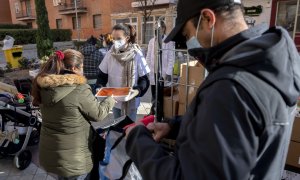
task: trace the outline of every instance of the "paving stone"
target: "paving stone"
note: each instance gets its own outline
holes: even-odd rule
[[[46,180],[47,176],[47,174],[45,173],[43,174],[36,174],[33,179],[34,180]]]
[[[24,175],[19,179],[22,180],[33,180],[34,175]]]

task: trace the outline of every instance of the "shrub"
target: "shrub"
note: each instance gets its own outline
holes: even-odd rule
[[[0,40],[3,40],[5,36],[5,35],[9,35],[13,37],[15,40],[15,44],[21,45],[22,44],[36,44],[36,38],[37,30],[35,29],[0,29]],[[70,41],[71,39],[72,34],[71,30],[67,29],[52,29],[51,32],[55,42],[66,41]]]
[[[51,31],[53,40],[54,42],[67,41],[71,41],[72,39],[72,31],[69,29],[52,29]]]
[[[31,29],[31,27],[27,25],[19,24],[0,24],[0,29]]]

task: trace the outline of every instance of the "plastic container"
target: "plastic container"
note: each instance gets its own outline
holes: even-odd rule
[[[10,49],[4,50],[5,58],[6,58],[6,62],[10,64],[13,69],[15,68],[19,68],[20,67],[19,60],[22,59],[23,47],[24,46],[15,46]]]

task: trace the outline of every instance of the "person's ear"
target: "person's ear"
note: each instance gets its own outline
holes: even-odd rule
[[[203,20],[206,22],[202,24],[205,24],[205,28],[206,27],[210,29],[212,29],[214,26],[216,22],[216,16],[214,12],[210,9],[206,9],[208,8],[204,9],[201,11]]]

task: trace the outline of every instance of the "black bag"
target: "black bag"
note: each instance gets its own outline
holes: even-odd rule
[[[89,121],[88,121],[91,126],[90,130],[91,138],[92,136],[91,141],[89,144],[90,149],[92,153],[93,167],[91,171],[90,176],[92,180],[96,180],[100,179],[99,172],[99,163],[104,159],[104,155],[106,146],[106,140],[101,137],[100,135],[109,129],[109,127],[106,129],[102,129],[100,128],[96,130],[94,128]],[[114,128],[121,129],[127,125],[128,125],[134,122],[130,119],[130,118],[126,116],[122,121],[113,126]]]

